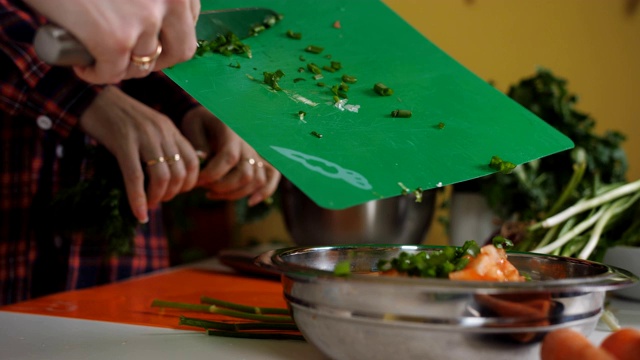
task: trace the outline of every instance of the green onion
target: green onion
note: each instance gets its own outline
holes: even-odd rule
[[[357,82],[357,78],[345,74],[343,75],[342,76],[342,81],[344,81],[346,83],[355,83]]]
[[[305,112],[301,110],[298,113],[299,118],[300,120],[304,120],[305,116],[306,116],[306,112]]]
[[[350,261],[346,260],[337,263],[334,268],[334,275],[339,276],[346,276],[351,274],[351,266]]]
[[[391,112],[391,116],[395,118],[409,118],[412,116],[412,112],[409,110],[404,110],[398,109]]]
[[[275,71],[277,72],[263,72],[264,79],[264,83],[268,84],[273,89],[277,91],[282,90],[278,83],[278,81],[286,74],[280,70]]]
[[[446,126],[445,125],[443,122],[439,122],[437,126],[439,130],[440,129],[442,129]]]
[[[327,71],[333,73],[337,70],[327,65],[324,65],[322,68],[322,69]]]
[[[516,166],[515,164],[507,161],[502,160],[501,158],[497,156],[493,156],[490,161],[489,166],[493,169],[497,170],[501,173],[506,174],[510,174]]]
[[[295,83],[302,81],[306,81],[306,79],[304,78],[296,78],[292,81]]]
[[[322,72],[321,70],[316,64],[312,63],[308,63],[307,66],[308,70],[315,74],[321,74]]]
[[[299,40],[302,38],[302,34],[299,32],[293,32],[292,30],[288,30],[286,34],[289,38]]]
[[[325,48],[313,45],[310,45],[305,48],[305,51],[312,53],[317,54],[321,53],[324,49]]]
[[[311,134],[312,135],[318,138],[322,138],[323,136],[323,135],[315,131],[312,131]]]
[[[337,70],[343,69],[342,68],[342,64],[339,62],[335,61],[331,61],[331,67]]]
[[[378,94],[382,96],[389,96],[393,94],[393,90],[390,88],[381,83],[376,83],[373,88],[374,91]]]

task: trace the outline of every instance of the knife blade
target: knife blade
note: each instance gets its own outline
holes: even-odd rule
[[[252,8],[239,8],[203,11],[199,16],[195,27],[197,40],[211,40],[221,34],[223,35],[232,32],[242,39],[253,36],[255,26],[272,24],[279,19],[279,14],[273,10],[266,8],[256,7]],[[67,30],[55,24],[47,24],[38,29],[34,38],[34,48],[39,58],[48,64],[60,66],[87,66],[92,64],[95,60],[86,48]]]

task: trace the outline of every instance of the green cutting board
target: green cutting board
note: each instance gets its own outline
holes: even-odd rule
[[[202,0],[203,10],[243,7],[269,7],[285,17],[272,28],[243,42],[252,48],[253,57],[210,54],[196,58],[166,70],[166,74],[243,138],[261,155],[320,206],[330,209],[342,209],[372,200],[398,196],[402,193],[401,183],[411,190],[418,188],[426,190],[484,176],[495,172],[488,165],[494,154],[517,165],[573,147],[572,141],[461,65],[433,44],[379,0]],[[330,87],[339,83],[343,73],[358,78],[348,91],[348,109],[335,107]],[[329,65],[331,60],[341,62],[343,69],[334,73],[323,71],[325,87],[319,87],[310,72],[297,72],[311,62],[320,66]],[[279,83],[283,91],[275,91],[263,82],[263,72],[273,72],[279,69],[286,73]],[[395,90],[393,96],[380,96],[372,90],[378,81]],[[412,118],[394,118],[389,114],[396,109],[412,110]],[[308,44],[323,47],[324,51],[319,54],[304,52]],[[302,33],[302,40],[296,40],[286,37],[287,30]],[[298,111],[306,112],[305,119],[299,120]],[[341,28],[333,27],[338,20]]]

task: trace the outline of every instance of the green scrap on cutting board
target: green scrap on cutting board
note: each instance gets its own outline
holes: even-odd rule
[[[322,208],[343,209],[373,200],[402,195],[401,183],[411,189],[421,188],[425,190],[481,177],[496,172],[488,166],[493,155],[518,165],[574,147],[572,141],[461,65],[423,36],[383,3],[377,0],[202,0],[202,10],[247,7],[268,7],[283,15],[283,19],[270,29],[243,41],[252,48],[253,58],[235,54],[231,58],[216,54],[207,54],[165,70],[169,77],[229,126],[261,155]],[[323,71],[323,78],[318,81],[310,71],[298,72],[310,63],[331,66],[332,61],[340,63],[342,68],[334,72]],[[331,87],[342,83],[345,74],[358,80],[348,85],[347,97],[336,104]],[[263,73],[281,70],[286,74],[278,82],[282,90],[277,92],[263,82]],[[381,96],[372,89],[379,82],[395,90],[391,96]],[[411,118],[393,118],[390,113],[399,109],[411,111]],[[317,54],[304,51],[311,44],[324,50]],[[302,39],[292,39],[286,35],[289,30],[301,33]],[[240,68],[227,66],[230,61],[239,63]]]

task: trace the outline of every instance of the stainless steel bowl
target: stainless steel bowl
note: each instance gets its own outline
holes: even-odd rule
[[[291,309],[295,321],[305,338],[331,359],[391,359],[401,357],[411,359],[539,359],[539,341],[549,331],[560,328],[573,328],[587,335],[593,331],[603,309],[606,291],[630,286],[638,280],[634,275],[624,270],[602,264],[582,260],[529,253],[509,253],[509,260],[523,273],[531,276],[532,281],[518,283],[508,282],[474,282],[437,279],[373,276],[379,259],[390,259],[402,252],[433,251],[441,247],[429,246],[365,245],[364,246],[300,247],[270,251],[258,257],[256,264],[281,273],[285,297]],[[352,274],[346,277],[334,276],[333,271],[336,264],[346,260],[350,261]],[[543,311],[515,311],[526,301],[538,301]]]
[[[284,178],[280,185],[281,207],[285,225],[295,244],[305,246],[384,243],[393,244],[418,244],[423,241],[431,224],[434,211],[436,197],[435,190],[425,191],[421,202],[416,202],[414,195],[400,196],[378,200],[370,201],[364,204],[341,210],[330,210],[318,206],[299,189]]]

